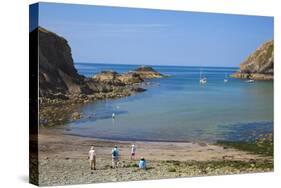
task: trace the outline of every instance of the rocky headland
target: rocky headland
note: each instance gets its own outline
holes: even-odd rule
[[[146,90],[142,86],[147,79],[162,78],[165,76],[156,71],[151,67],[143,66],[129,72],[121,74],[113,71],[103,71],[91,77],[86,77],[82,75],[79,75],[74,65],[70,47],[66,39],[56,34],[41,27],[40,27],[30,32],[30,39],[37,37],[37,32],[39,37],[39,93],[40,115],[40,122],[49,122],[46,124],[52,124],[62,122],[66,119],[65,114],[71,113],[70,108],[66,107],[68,105],[82,104],[97,100],[129,96]],[[62,103],[65,109],[61,106]]]
[[[247,58],[244,62],[240,64],[240,70],[237,72],[231,75],[231,77],[236,78],[243,79],[264,80],[273,80],[274,70],[274,44],[273,40],[269,40],[271,41],[266,42],[263,44],[258,48],[249,56]]]

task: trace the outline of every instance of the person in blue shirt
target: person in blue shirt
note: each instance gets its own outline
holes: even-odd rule
[[[142,157],[139,162],[139,168],[142,169],[146,170],[146,160]]]
[[[118,148],[116,144],[115,146],[112,150],[112,167],[114,168],[118,167],[120,153]]]

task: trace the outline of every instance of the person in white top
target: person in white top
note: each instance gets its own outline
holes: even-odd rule
[[[92,145],[89,151],[89,155],[88,157],[90,164],[91,171],[92,170],[96,170],[96,153],[93,146]]]
[[[133,144],[132,143],[131,149],[131,153],[130,158],[131,160],[135,158],[136,152],[136,146]]]

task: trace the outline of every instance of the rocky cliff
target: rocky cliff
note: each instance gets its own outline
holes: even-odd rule
[[[273,40],[266,42],[263,44],[252,53],[244,62],[240,64],[240,70],[232,75],[231,76],[231,77],[243,79],[264,80],[273,80],[274,70],[274,45]]]
[[[162,75],[149,67],[144,70],[138,70],[121,74],[110,71],[104,71],[95,75],[91,78],[87,78],[78,74],[78,73],[74,66],[70,47],[64,38],[56,34],[41,27],[40,27],[30,32],[30,39],[39,36],[39,42],[38,46],[39,52],[39,92],[40,102],[43,104],[55,104],[63,101],[67,101],[71,103],[82,103],[99,99],[120,97],[124,96],[128,96],[136,92],[144,91],[138,84],[144,82],[144,79],[158,78]]]
[[[63,38],[54,33],[47,30],[43,28],[39,27],[31,32],[30,35],[31,38],[38,35],[35,33],[38,32],[39,40],[38,39],[39,53],[39,95],[42,96],[55,97],[56,93],[67,94],[79,94],[84,91],[80,84],[83,82],[83,77],[78,74],[74,66],[70,48],[67,41]]]

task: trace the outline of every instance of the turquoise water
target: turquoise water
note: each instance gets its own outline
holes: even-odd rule
[[[146,92],[135,94],[137,95],[119,99],[105,100],[87,104],[77,110],[82,113],[83,118],[77,121],[68,124],[66,134],[112,139],[125,140],[150,140],[173,141],[206,141],[211,142],[223,139],[245,140],[258,134],[272,132],[273,128],[273,82],[257,81],[254,83],[247,83],[242,80],[229,78],[228,83],[224,83],[225,74],[229,75],[239,68],[211,67],[202,67],[158,66],[153,66],[153,68],[162,73],[171,76],[167,78],[151,80]],[[102,70],[113,70],[119,72],[124,72],[135,69],[136,65],[87,64],[80,63],[76,63],[75,65],[79,73],[89,77]],[[203,73],[208,79],[208,83],[204,85],[199,85],[199,77],[200,69],[202,69]],[[110,116],[113,112],[117,115],[114,121]]]

